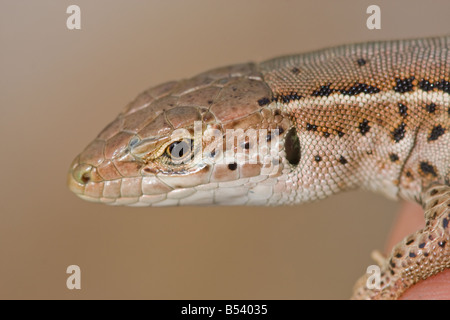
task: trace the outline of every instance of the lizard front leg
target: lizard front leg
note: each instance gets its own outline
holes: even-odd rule
[[[393,249],[389,257],[380,262],[381,271],[380,289],[369,289],[367,285],[368,275],[363,276],[356,284],[352,299],[397,299],[411,286],[436,274],[450,267],[450,186],[432,186],[422,194],[422,202],[425,212],[426,226],[422,229],[413,234],[406,237],[398,244]]]

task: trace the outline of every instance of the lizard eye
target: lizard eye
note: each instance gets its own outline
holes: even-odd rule
[[[167,147],[165,152],[166,156],[167,156],[172,159],[172,161],[178,162],[182,161],[186,159],[190,159],[192,154],[193,146],[193,140],[189,139],[183,139],[185,140],[177,141],[172,143]]]

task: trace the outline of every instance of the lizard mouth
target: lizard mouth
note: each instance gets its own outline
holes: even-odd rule
[[[204,185],[207,181],[210,175],[210,166],[204,166],[198,170],[190,173],[189,175],[169,175],[163,172],[154,173],[143,170],[133,171],[134,174],[126,176],[111,174],[113,165],[101,165],[97,167],[79,161],[80,157],[77,157],[73,162],[68,173],[67,182],[69,189],[79,197],[87,201],[112,205],[145,206],[176,206],[182,204],[198,204],[200,200],[207,204],[212,204],[213,197],[211,192],[197,190],[200,185]],[[129,163],[123,163],[124,166],[129,165]],[[208,185],[204,188],[208,189]],[[116,163],[119,168],[121,167]]]

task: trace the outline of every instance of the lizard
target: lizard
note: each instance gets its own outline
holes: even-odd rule
[[[348,44],[295,55],[284,56],[257,63],[245,63],[217,68],[184,80],[167,82],[142,92],[73,160],[68,175],[68,185],[72,191],[85,200],[115,205],[146,206],[213,205],[262,205],[275,206],[299,204],[324,198],[342,191],[360,189],[381,193],[392,199],[403,199],[417,202],[423,206],[426,226],[396,245],[389,256],[379,258],[380,275],[379,288],[369,290],[367,274],[356,283],[353,299],[397,299],[411,286],[450,267],[450,36]]]

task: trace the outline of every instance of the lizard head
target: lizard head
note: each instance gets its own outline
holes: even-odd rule
[[[253,64],[244,64],[210,71],[187,80],[166,83],[143,92],[120,113],[75,159],[70,167],[68,183],[71,190],[85,200],[117,205],[151,206],[233,204],[275,204],[281,200],[286,183],[281,181],[299,156],[298,144],[288,114],[278,108],[277,102],[272,100],[272,94]],[[286,152],[286,140],[289,146]]]

